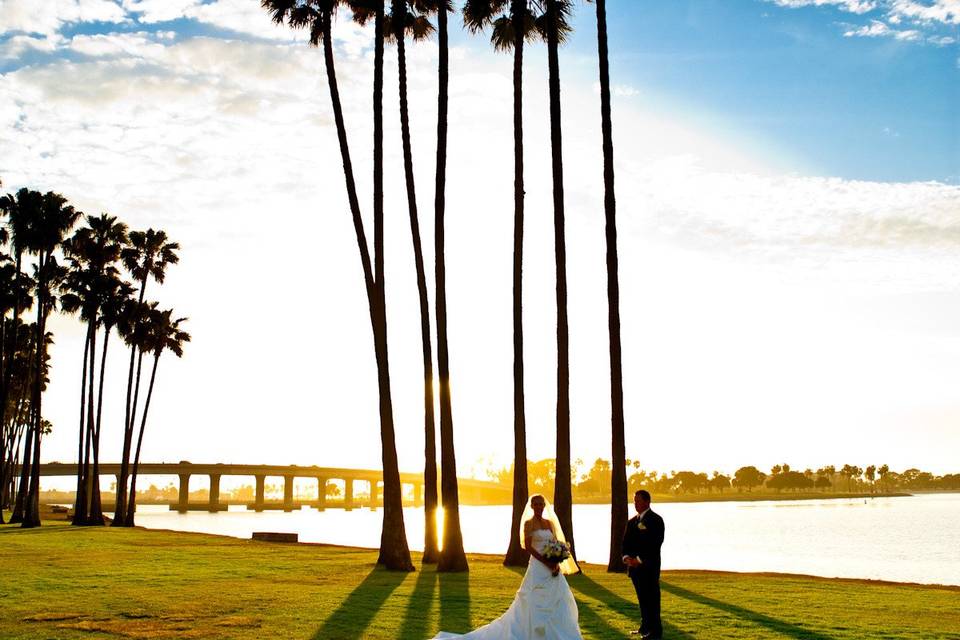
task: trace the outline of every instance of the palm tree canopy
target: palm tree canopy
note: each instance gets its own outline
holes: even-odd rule
[[[8,217],[9,238],[12,242],[15,253],[20,254],[27,251],[30,238],[30,221],[37,217],[43,205],[43,195],[39,192],[30,190],[22,187],[15,195],[8,194],[0,198],[0,209]]]
[[[555,7],[556,13],[556,27],[558,44],[565,44],[572,30],[570,22],[570,18],[572,14],[573,4],[572,0],[539,0],[543,10],[537,17],[535,21],[536,28],[542,39],[546,41],[550,28],[550,17],[548,9],[551,5]]]
[[[352,10],[356,21],[363,24],[375,14],[375,0],[261,0],[261,7],[268,11],[275,24],[285,24],[292,29],[309,29],[309,41],[312,46],[319,46],[325,38],[325,32],[329,27],[333,15],[340,6],[344,6]]]
[[[512,50],[516,34],[511,0],[467,0],[463,8],[464,26],[472,33],[477,33],[491,27],[491,41],[496,51],[504,52]],[[542,2],[530,0],[522,0],[524,7],[523,29],[524,41],[531,42],[538,40],[542,35],[537,26],[537,19],[541,14]]]
[[[43,194],[39,209],[33,209],[33,214],[27,223],[28,235],[25,247],[30,253],[49,255],[62,244],[67,234],[82,214],[74,209],[73,205],[68,205],[65,197],[52,191]]]
[[[120,256],[124,266],[136,281],[143,282],[151,276],[159,283],[163,283],[166,267],[171,264],[177,264],[179,259],[176,253],[180,247],[178,243],[168,241],[166,233],[161,230],[149,229],[145,232],[135,231],[129,233],[129,245],[122,249]]]
[[[428,17],[430,3],[411,0],[392,0],[391,13],[384,17],[384,36],[386,41],[395,43],[402,33],[404,37],[409,36],[415,41],[420,41],[428,38],[436,30]]]

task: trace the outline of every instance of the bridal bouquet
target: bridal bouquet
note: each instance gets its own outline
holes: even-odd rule
[[[567,543],[556,540],[550,540],[541,552],[541,554],[547,561],[559,563],[570,557],[570,548]]]

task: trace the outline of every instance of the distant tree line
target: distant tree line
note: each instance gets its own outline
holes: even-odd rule
[[[0,523],[5,509],[11,511],[10,522],[33,528],[41,524],[39,506],[39,470],[42,439],[53,427],[45,417],[42,402],[49,379],[50,361],[49,347],[54,337],[47,324],[52,314],[76,315],[85,329],[77,433],[78,468],[74,525],[104,525],[99,479],[100,449],[108,347],[111,336],[117,334],[130,353],[127,375],[120,478],[113,524],[133,526],[137,475],[159,359],[166,352],[182,355],[183,344],[191,338],[182,328],[183,319],[144,296],[149,283],[163,284],[166,267],[177,262],[179,246],[159,230],[128,231],[127,225],[107,213],[84,215],[58,193],[23,189],[0,197]],[[143,378],[145,357],[150,381]]]
[[[913,468],[899,473],[891,470],[888,465],[872,465],[862,468],[854,465],[828,466],[800,471],[793,469],[787,463],[774,465],[767,474],[754,466],[742,466],[731,476],[715,470],[711,473],[686,470],[663,472],[641,470],[639,462],[626,459],[626,466],[633,469],[628,478],[628,488],[631,493],[642,488],[659,495],[682,495],[767,492],[885,493],[899,491],[960,490],[960,474],[948,474],[939,476]],[[579,459],[573,463],[571,478],[574,497],[581,500],[605,497],[609,492],[611,463],[599,457],[589,468]],[[527,475],[530,491],[547,493],[552,490],[557,467],[551,458],[538,461],[527,461]],[[513,466],[488,470],[487,475],[493,481],[508,485],[513,481]]]

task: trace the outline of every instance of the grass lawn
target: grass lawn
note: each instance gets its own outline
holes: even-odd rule
[[[460,633],[494,619],[506,609],[521,578],[520,571],[503,568],[495,557],[471,556],[470,574],[438,574],[430,569],[408,574],[388,572],[374,567],[375,551],[314,545],[271,544],[197,534],[141,530],[76,528],[52,522],[32,531],[9,525],[0,527],[0,638],[205,638],[258,639],[263,638],[425,640],[441,629]],[[667,639],[793,639],[826,640],[877,638],[960,639],[960,588],[918,586],[789,576],[677,571],[663,575],[663,614]],[[629,579],[586,564],[584,575],[569,578],[579,605],[581,625],[585,639],[622,638],[640,622]]]

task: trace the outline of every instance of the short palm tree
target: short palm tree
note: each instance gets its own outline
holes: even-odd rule
[[[341,0],[261,0],[261,6],[266,9],[275,23],[309,31],[310,45],[323,47],[325,68],[340,148],[349,205],[359,250],[374,340],[374,348],[377,366],[382,460],[384,483],[383,503],[384,513],[378,562],[391,570],[413,571],[413,566],[406,538],[402,508],[402,495],[396,446],[389,368],[385,297],[383,220],[382,145],[383,0],[367,0],[352,2]],[[374,15],[375,25],[374,116],[374,255],[372,264],[358,199],[336,75],[331,30],[333,15],[337,8],[344,5],[350,6],[361,16]]]
[[[153,354],[154,358],[133,462],[130,485],[130,492],[126,520],[128,526],[135,526],[136,486],[141,450],[148,412],[150,407],[159,360],[164,351],[170,351],[179,358],[183,356],[183,345],[191,339],[190,335],[181,329],[181,325],[185,322],[186,318],[173,319],[173,310],[159,311],[154,305],[150,310],[147,320],[147,327],[142,344],[143,350]]]
[[[151,277],[160,285],[164,282],[167,267],[180,261],[177,255],[179,243],[169,242],[165,231],[149,229],[145,232],[136,231],[130,232],[128,245],[122,248],[120,258],[124,266],[139,286],[138,303],[143,306],[147,284]],[[126,526],[125,518],[130,456],[139,395],[142,361],[143,354],[140,350],[135,327],[131,334],[135,338],[130,341],[131,353],[128,371],[128,376],[123,447],[121,457],[121,470],[118,480],[115,517],[112,526]],[[136,377],[134,377],[134,368],[136,364]]]

